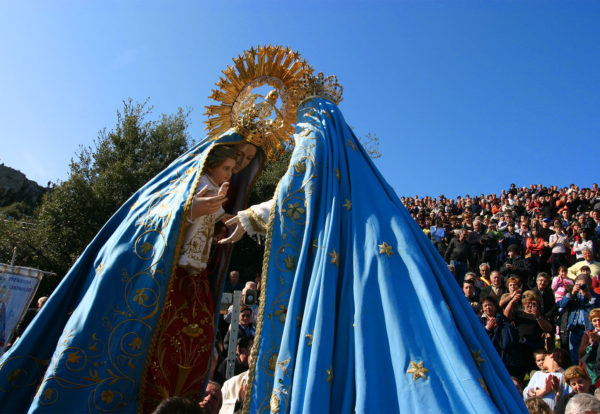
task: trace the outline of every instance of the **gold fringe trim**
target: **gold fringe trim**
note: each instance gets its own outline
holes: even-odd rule
[[[257,326],[255,332],[254,344],[259,345],[263,322],[267,290],[268,274],[274,219],[277,208],[277,202],[275,201],[271,209],[269,216],[269,222],[267,226],[267,231],[264,256],[263,261],[263,268],[261,276],[261,292]],[[247,391],[244,399],[244,403],[242,411],[243,414],[249,414],[249,408],[257,362],[258,349],[258,345],[252,347],[252,362],[249,368],[247,384]],[[281,179],[277,186],[273,199],[277,200],[280,189],[281,183],[284,179]]]
[[[204,167],[204,163],[207,157],[205,156],[199,169],[193,185],[193,189],[187,199],[184,205],[184,210],[182,214],[182,220],[179,231],[176,248],[174,252],[173,260],[170,273],[168,286],[161,304],[161,312],[157,323],[155,329],[146,359],[140,385],[138,397],[138,408],[137,413],[144,414],[142,410],[146,393],[146,385],[150,368],[149,360],[157,344],[159,337],[159,333],[163,325],[164,310],[164,304],[173,286],[174,280],[173,276],[175,271],[185,235],[184,227],[188,226],[184,217],[190,210],[191,206],[202,171]],[[216,143],[212,143],[207,150],[206,155],[213,149]]]

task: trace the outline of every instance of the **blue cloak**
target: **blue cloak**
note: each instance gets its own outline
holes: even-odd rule
[[[67,274],[23,335],[0,360],[0,412],[46,412],[63,413],[102,412],[135,413],[141,410],[140,393],[147,376],[146,361],[161,319],[162,310],[181,241],[182,218],[190,206],[205,157],[215,144],[236,144],[244,138],[231,130],[215,140],[205,140],[180,157],[133,195],[107,222]],[[236,184],[237,196],[233,203],[235,211],[243,206],[253,181],[253,176],[262,166],[263,155],[259,153]],[[229,251],[224,248],[221,252],[219,271],[212,283],[213,303],[218,304]]]
[[[381,413],[458,413],[527,412],[521,398],[484,330],[438,252],[411,217],[390,186],[379,173],[332,102],[322,99],[313,99],[301,105],[295,136],[295,147],[288,171],[279,184],[269,222],[263,270],[260,313],[245,405],[245,412],[304,413],[368,412]]]

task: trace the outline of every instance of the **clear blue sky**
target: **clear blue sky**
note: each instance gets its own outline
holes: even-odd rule
[[[375,133],[380,137],[382,158],[375,162],[399,195],[457,195],[498,192],[513,182],[520,186],[534,183],[589,186],[600,178],[597,169],[600,119],[600,1],[586,1],[326,1],[16,1],[0,0],[0,161],[42,184],[67,178],[69,161],[80,145],[91,145],[101,129],[115,127],[116,111],[128,97],[141,102],[150,97],[155,117],[185,107],[192,108],[190,133],[198,141],[204,137],[204,106],[210,104],[207,95],[232,57],[257,44],[281,44],[299,51],[318,71],[337,74],[345,93],[340,107],[357,134]]]

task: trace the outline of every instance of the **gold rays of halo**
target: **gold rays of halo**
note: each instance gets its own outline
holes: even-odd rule
[[[267,156],[272,159],[283,150],[285,142],[291,141],[297,116],[297,108],[299,101],[298,81],[307,73],[312,73],[312,68],[301,57],[299,53],[285,47],[268,45],[250,49],[232,60],[234,64],[223,71],[224,76],[215,84],[219,89],[214,89],[209,97],[219,103],[205,107],[208,119],[205,123],[210,136],[214,139],[231,128],[235,128],[250,142],[263,148]],[[277,90],[277,94],[281,101],[281,107],[274,110],[277,122],[267,121],[259,115],[261,103],[255,105],[256,95],[251,90],[267,84]]]

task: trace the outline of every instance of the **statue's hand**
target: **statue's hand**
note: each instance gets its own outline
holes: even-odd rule
[[[191,214],[191,218],[194,219],[200,216],[214,213],[214,212],[218,211],[222,204],[226,201],[226,197],[224,194],[220,194],[212,196],[203,196],[209,191],[208,186],[205,186],[199,191],[195,195],[192,203]]]
[[[245,231],[242,225],[238,216],[235,216],[225,222],[226,226],[230,228],[235,226],[234,230],[230,236],[226,238],[219,241],[218,244],[227,244],[234,243],[240,240],[245,233]]]

